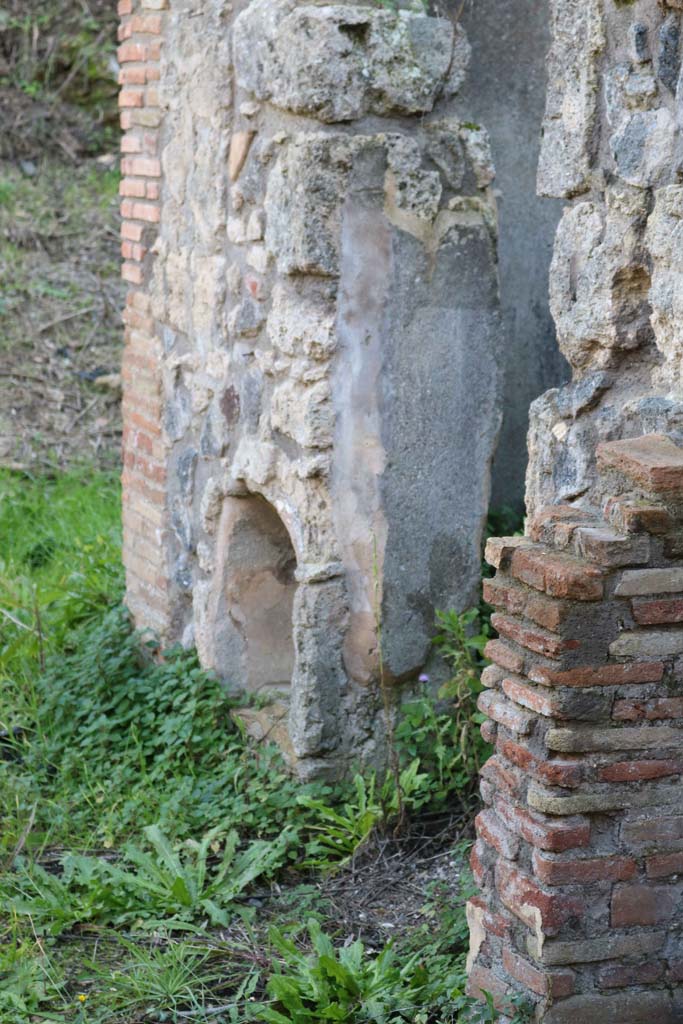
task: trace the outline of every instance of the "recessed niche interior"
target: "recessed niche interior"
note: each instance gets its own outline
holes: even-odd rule
[[[294,651],[292,629],[293,602],[297,584],[295,578],[296,556],[286,528],[274,508],[264,498],[254,496],[235,501],[235,514],[228,543],[226,573],[226,610],[241,639],[241,658],[244,672],[243,683],[250,692],[277,691],[289,688],[294,668]]]

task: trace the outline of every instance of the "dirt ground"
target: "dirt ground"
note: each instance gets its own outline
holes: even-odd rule
[[[67,466],[85,458],[103,467],[117,464],[120,444],[120,356],[122,340],[121,310],[125,291],[120,280],[117,199],[118,174],[116,154],[68,162],[53,159],[0,161],[0,461],[0,465],[28,470]]]
[[[4,0],[0,8],[0,326],[0,465],[32,471],[59,468],[84,460],[107,468],[118,462],[120,441],[119,370],[122,329],[120,315],[124,291],[119,276],[117,84],[115,0]]]

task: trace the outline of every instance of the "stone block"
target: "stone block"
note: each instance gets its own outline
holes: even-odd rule
[[[654,727],[614,728],[550,729],[546,734],[545,740],[549,749],[567,752],[638,750],[650,748],[659,751],[669,748],[683,748],[683,730],[665,726],[652,726]]]
[[[528,948],[531,955],[545,965],[554,966],[594,963],[624,957],[650,956],[662,950],[666,940],[666,933],[662,930],[637,933],[624,933],[614,932],[602,935],[595,939],[572,941],[553,940],[540,943],[531,935],[528,940]]]
[[[587,994],[574,996],[557,1004],[544,1016],[544,1024],[593,1024],[597,1018],[603,1024],[647,1024],[655,1021],[659,1024],[676,1024],[680,1014],[668,992],[645,992],[635,991],[617,995]]]
[[[638,659],[664,658],[683,653],[683,630],[673,630],[669,631],[645,631],[625,632],[609,645],[610,654],[614,657],[629,657]]]
[[[470,54],[460,28],[456,33],[450,20],[405,10],[394,12],[371,7],[334,4],[319,6],[299,5],[292,0],[254,0],[236,20],[234,27],[234,59],[238,84],[260,100],[268,100],[276,106],[300,114],[311,115],[324,122],[352,121],[370,113],[381,115],[422,113],[430,111],[445,84],[455,54],[461,76]],[[451,88],[458,84],[451,78]]]
[[[538,174],[538,190],[541,195],[564,197],[576,195],[587,189],[592,150],[591,146],[598,108],[598,65],[606,41],[602,7],[598,0],[552,0],[551,9],[553,41],[548,60],[549,84],[543,128],[543,139]]]
[[[628,596],[654,595],[675,592],[683,592],[683,568],[679,567],[627,570],[620,578],[615,589],[615,596],[621,597]]]

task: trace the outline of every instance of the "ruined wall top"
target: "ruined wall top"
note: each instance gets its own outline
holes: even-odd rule
[[[594,455],[598,442],[656,431],[680,431],[683,418],[681,399],[681,231],[683,189],[679,182],[681,159],[681,4],[639,0],[625,5],[609,0],[555,0],[553,7],[553,43],[549,58],[549,87],[538,183],[541,194],[571,199],[559,227],[550,277],[550,298],[561,350],[572,367],[573,381],[568,387],[546,393],[533,406],[527,496],[530,513],[551,500],[599,504],[600,490]]]

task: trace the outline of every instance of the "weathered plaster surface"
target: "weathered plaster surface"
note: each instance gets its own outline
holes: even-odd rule
[[[536,178],[547,84],[546,59],[551,39],[549,0],[465,0],[461,20],[472,46],[472,71],[465,80],[456,101],[464,116],[486,126],[490,136],[496,173],[495,188],[498,207],[499,235],[498,252],[504,339],[500,355],[504,376],[503,421],[493,469],[492,507],[522,507],[527,459],[526,441],[530,403],[543,392],[568,380],[568,367],[558,347],[548,300],[548,279],[555,232],[563,204],[537,195]]]

